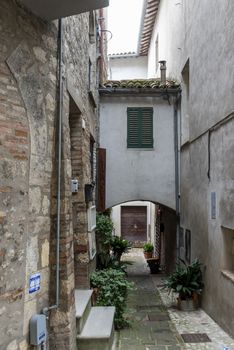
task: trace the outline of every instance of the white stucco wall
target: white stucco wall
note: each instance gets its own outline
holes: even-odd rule
[[[161,203],[171,208],[175,209],[174,150],[173,107],[166,101],[160,100],[156,98],[146,97],[141,98],[137,97],[107,97],[103,96],[101,99],[100,112],[100,148],[106,148],[106,206],[109,207],[128,201],[137,200],[143,200]],[[154,147],[152,150],[140,149],[127,149],[127,107],[138,107],[153,107],[154,112],[153,120]]]
[[[148,64],[146,56],[139,56],[137,57],[133,57],[113,58],[109,58],[108,62],[109,64],[108,74],[108,78],[113,80],[130,79],[146,79],[147,77],[147,64]]]
[[[151,203],[152,202],[140,201],[135,201],[131,202],[123,203],[122,205],[118,205],[113,207],[111,213],[111,217],[114,224],[114,231],[115,235],[120,236],[121,236],[121,206],[146,206],[147,208],[147,239],[153,243],[154,243],[155,220],[155,204]]]
[[[231,280],[221,274],[221,269],[230,268],[234,277],[234,267],[230,263],[230,243],[234,235],[234,218],[233,214],[234,192],[233,168],[234,160],[233,156],[234,144],[233,131],[234,119],[211,131],[210,148],[210,180],[207,176],[208,166],[208,130],[234,112],[234,57],[233,53],[234,33],[234,0],[216,0],[208,1],[186,0],[160,0],[160,7],[152,38],[149,54],[148,73],[149,78],[155,76],[155,41],[158,34],[159,40],[159,58],[167,61],[167,75],[181,80],[181,73],[185,64],[189,60],[189,95],[186,96],[184,83],[182,80],[182,142],[191,141],[181,149],[181,226],[185,229],[191,229],[191,258],[199,257],[205,266],[205,288],[203,294],[203,306],[210,315],[227,330],[234,335],[234,304],[233,300],[234,284]],[[211,192],[216,192],[216,218],[211,219]]]
[[[185,0],[183,4],[184,28],[184,38],[182,46],[182,67],[189,57],[189,95],[186,108],[188,112],[189,136],[191,143],[183,148],[181,154],[181,226],[191,229],[192,241],[192,258],[199,257],[206,266],[205,277],[205,289],[203,295],[203,306],[210,315],[227,330],[234,335],[234,304],[233,300],[234,284],[230,279],[224,277],[221,273],[221,269],[231,269],[234,279],[234,267],[227,262],[231,255],[231,240],[234,236],[234,191],[233,167],[234,161],[234,119],[211,131],[210,146],[210,181],[207,176],[209,151],[208,152],[208,135],[206,131],[234,111],[234,75],[233,71],[234,63],[234,2],[230,0],[198,1],[191,1]],[[216,218],[211,219],[211,192],[216,192]],[[182,114],[182,120],[186,117]]]
[[[161,0],[158,13],[152,35],[152,37],[148,54],[148,78],[160,77],[160,69],[159,64],[156,72],[156,66],[155,43],[158,36],[158,43],[159,49],[158,56],[158,60],[167,60],[167,76],[171,78],[175,78],[180,80],[181,64],[182,32],[181,34],[182,26],[182,15],[183,11],[182,4],[183,0]]]

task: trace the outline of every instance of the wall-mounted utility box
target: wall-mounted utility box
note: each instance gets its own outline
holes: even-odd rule
[[[30,330],[30,344],[33,345],[39,345],[44,342],[45,342],[47,337],[46,324],[46,315],[36,314],[31,317],[29,326]]]
[[[72,179],[71,182],[71,192],[73,193],[77,193],[79,188],[79,184],[77,179]]]

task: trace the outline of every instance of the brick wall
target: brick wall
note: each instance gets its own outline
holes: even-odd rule
[[[28,342],[29,320],[33,314],[40,313],[43,308],[53,304],[55,300],[56,192],[55,134],[57,110],[57,22],[47,23],[35,17],[11,0],[1,0],[0,23],[0,205],[0,311],[1,315],[0,326],[1,331],[0,348],[6,350],[25,350],[30,348]],[[89,147],[90,133],[95,137],[95,129],[96,111],[88,93],[88,60],[92,59],[94,69],[96,65],[96,44],[89,44],[88,25],[88,13],[65,19],[64,88],[62,186],[61,231],[60,264],[61,264],[60,283],[61,296],[59,309],[50,313],[50,323],[49,336],[51,349],[75,349],[75,328],[74,285],[89,287],[89,271],[95,267],[95,261],[90,262],[88,250],[87,211],[84,194],[84,185],[91,182],[91,173],[89,155]],[[80,110],[80,116],[72,121],[70,131],[69,122],[70,104],[71,98],[67,90],[68,79],[80,101],[75,103]],[[41,273],[41,286],[39,291],[29,294],[29,278],[35,273]],[[70,184],[72,172],[79,178],[80,189],[77,195],[71,195]],[[75,153],[71,149],[71,142],[78,147]],[[85,129],[81,129],[81,115],[85,122]],[[94,86],[94,99],[98,98]]]

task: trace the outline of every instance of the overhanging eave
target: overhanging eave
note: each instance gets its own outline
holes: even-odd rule
[[[122,96],[126,95],[137,96],[141,95],[142,96],[148,96],[146,97],[152,96],[173,95],[179,95],[181,91],[180,87],[176,88],[166,88],[162,89],[158,88],[158,89],[147,88],[141,89],[143,88],[134,88],[130,89],[122,88],[110,88],[106,87],[108,88],[99,88],[99,94],[103,96]]]
[[[22,3],[31,11],[36,15],[44,19],[49,20],[53,20],[69,16],[76,15],[81,13],[106,7],[109,5],[109,0],[84,0],[86,1],[80,0],[21,0]]]

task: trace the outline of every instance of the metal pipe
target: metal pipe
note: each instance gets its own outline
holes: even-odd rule
[[[179,239],[180,219],[180,189],[179,178],[180,174],[179,167],[180,160],[179,151],[179,129],[178,125],[179,121],[178,116],[178,112],[179,106],[180,96],[179,96],[174,103],[174,141],[175,161],[175,195],[176,215],[176,255],[178,259],[179,257]]]
[[[166,62],[165,60],[161,60],[160,62],[159,60],[160,66],[161,78],[161,82],[162,84],[166,84]]]
[[[57,167],[57,206],[56,229],[56,295],[55,304],[51,306],[44,308],[42,312],[45,314],[50,310],[59,308],[60,284],[60,278],[59,274],[60,268],[60,262],[59,260],[60,256],[59,252],[60,244],[60,234],[61,200],[61,172],[62,150],[62,134],[63,100],[63,70],[62,72],[63,64],[63,23],[62,18],[59,19],[58,40],[58,51],[59,73],[58,71],[59,77],[59,81],[58,90],[59,88],[58,97],[58,114],[57,137],[56,153]]]

